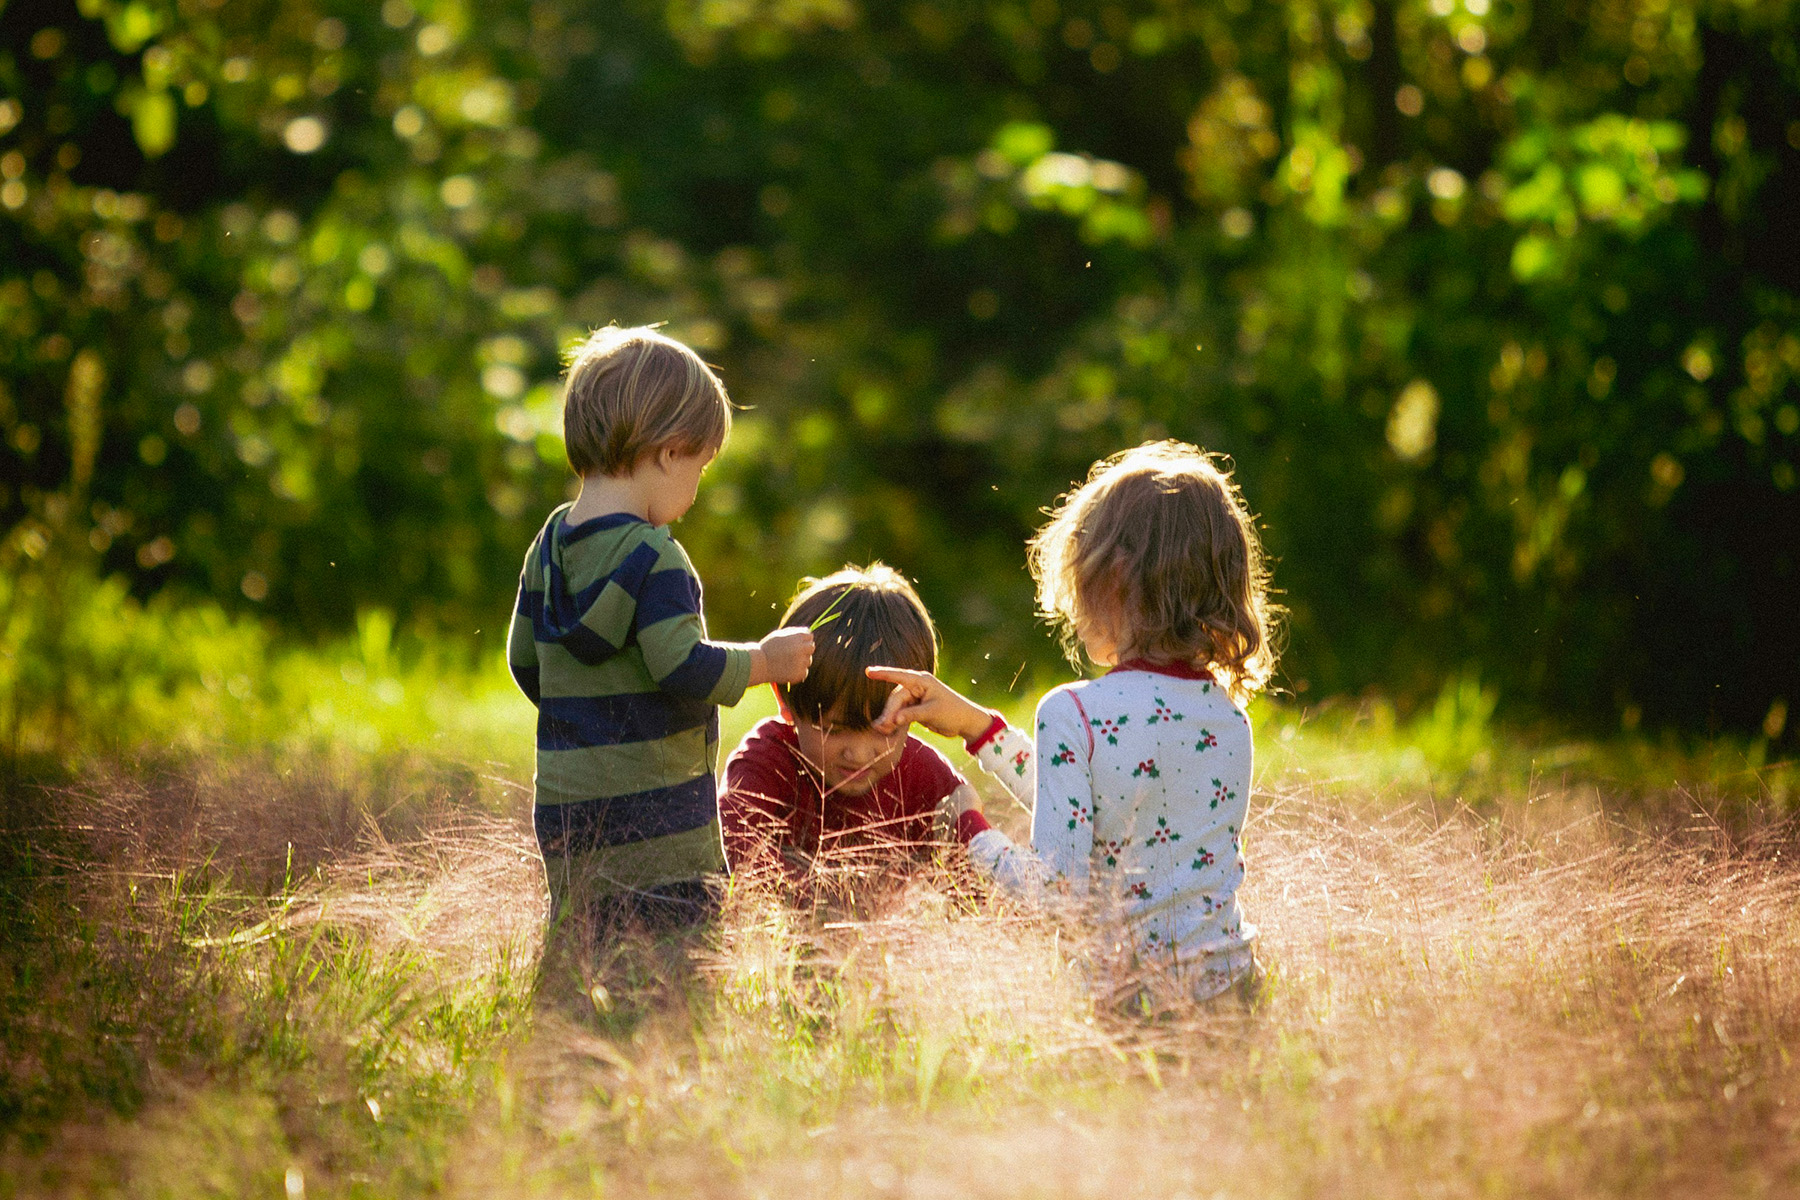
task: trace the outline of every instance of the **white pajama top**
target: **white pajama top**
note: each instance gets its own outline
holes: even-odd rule
[[[1067,684],[1050,691],[1037,706],[1035,741],[1009,726],[976,749],[977,761],[1032,810],[1031,847],[1019,847],[997,829],[981,831],[968,844],[971,861],[1006,889],[1026,895],[1048,886],[1123,920],[1133,932],[1140,960],[1189,962],[1242,952],[1257,935],[1238,905],[1238,891],[1245,874],[1242,837],[1250,790],[1253,749],[1248,716],[1208,674],[1179,666],[1127,663],[1098,679]]]

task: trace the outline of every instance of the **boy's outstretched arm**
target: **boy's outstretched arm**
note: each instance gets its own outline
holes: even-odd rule
[[[735,705],[748,687],[765,682],[795,682],[805,677],[812,656],[813,638],[807,630],[779,630],[757,643],[741,645],[708,640],[701,611],[701,583],[685,553],[673,539],[666,537],[656,564],[637,589],[632,620],[644,662],[652,679],[665,691],[715,704]]]
[[[795,683],[803,681],[809,672],[814,646],[813,634],[809,629],[784,627],[773,631],[752,647],[749,686],[767,683]]]

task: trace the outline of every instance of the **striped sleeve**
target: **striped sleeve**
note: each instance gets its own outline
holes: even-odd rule
[[[510,673],[521,690],[534,705],[539,705],[541,698],[540,667],[530,617],[514,611],[508,637],[507,656]]]
[[[718,705],[735,705],[749,685],[750,648],[707,640],[702,612],[700,580],[682,548],[665,533],[660,539],[659,560],[644,581],[635,606],[635,634],[650,676],[664,691]]]
[[[536,596],[532,584],[533,568],[538,560],[535,544],[526,559],[510,624],[507,643],[507,660],[510,673],[521,690],[535,706],[541,701],[541,673],[536,641],[536,633],[533,615],[541,605],[541,579],[537,581]]]

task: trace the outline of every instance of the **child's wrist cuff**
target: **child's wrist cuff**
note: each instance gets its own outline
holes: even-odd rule
[[[965,748],[969,754],[974,755],[1000,735],[1007,727],[1006,719],[999,712],[990,710],[992,719],[983,732],[977,737],[965,742]]]
[[[980,810],[967,809],[958,815],[956,823],[956,832],[959,842],[967,846],[978,834],[992,828]]]

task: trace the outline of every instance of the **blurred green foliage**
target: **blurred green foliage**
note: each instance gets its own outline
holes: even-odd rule
[[[1602,728],[1658,722],[1792,738],[1786,705],[1800,700],[1800,308],[1800,240],[1780,233],[1800,204],[1800,22],[1788,0],[1189,0],[855,3],[850,0],[382,0],[6,0],[0,12],[0,567],[23,588],[54,588],[63,569],[118,576],[136,594],[202,592],[310,635],[348,629],[370,609],[398,612],[410,630],[495,642],[531,530],[566,491],[555,387],[560,351],[592,325],[657,321],[706,351],[748,411],[680,533],[703,568],[716,629],[757,635],[800,573],[880,555],[919,579],[958,661],[991,693],[1055,670],[1052,645],[1033,628],[1021,544],[1040,511],[1098,456],[1148,437],[1180,436],[1235,455],[1294,615],[1286,685],[1304,698],[1374,686],[1427,704],[1457,678]]]
[[[228,612],[214,602],[158,596],[145,603],[132,598],[119,577],[97,583],[77,573],[58,580],[53,603],[41,574],[0,580],[0,644],[10,669],[0,670],[0,767],[55,778],[93,761],[196,757],[221,749],[311,765],[364,764],[376,757],[426,753],[473,768],[484,765],[512,777],[528,776],[533,718],[495,655],[474,660],[454,643],[398,633],[390,612],[364,609],[351,633],[320,647],[299,647],[271,637],[265,622]]]

